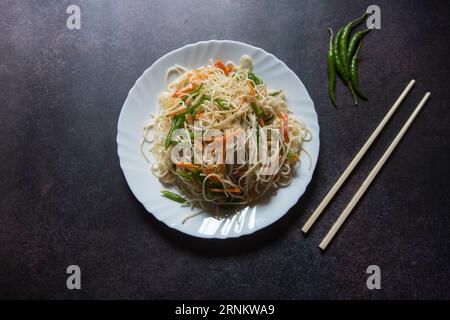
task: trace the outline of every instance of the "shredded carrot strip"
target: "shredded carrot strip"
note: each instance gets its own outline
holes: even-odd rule
[[[178,114],[187,110],[187,107],[184,105],[170,112],[169,113],[168,115],[172,117],[173,116]]]
[[[203,171],[207,174],[211,174],[212,172],[212,168],[207,166],[208,167],[203,168]]]
[[[212,192],[222,192],[237,193],[241,192],[241,189],[238,187],[234,187],[232,188],[228,188],[220,189],[216,188],[208,189]]]
[[[250,94],[253,96],[255,96],[255,92],[254,87],[252,81],[248,80],[247,81],[250,91]]]
[[[185,93],[189,92],[195,89],[195,86],[193,82],[189,82],[189,83],[186,87],[176,90],[174,94],[171,96],[175,97],[178,97]]]
[[[208,167],[203,168],[203,172],[208,175],[214,173],[213,169],[211,167],[207,166]],[[222,179],[220,177],[213,175],[215,176],[211,176],[209,179],[213,180],[217,182],[222,182]]]
[[[208,179],[214,180],[216,182],[222,182],[222,179],[220,177],[216,176],[212,176]]]
[[[223,62],[220,60],[216,60],[214,64],[215,67],[222,69],[225,75],[228,75],[232,70],[232,66],[231,69],[229,65],[225,66]]]
[[[195,119],[199,119],[203,117],[204,116],[204,112],[199,112],[201,113],[197,113],[195,116]]]
[[[199,169],[199,167],[200,166],[189,163],[177,163],[176,166],[179,167],[188,168],[195,169]]]
[[[258,118],[258,122],[261,127],[264,127],[265,125],[264,120],[262,118]]]
[[[227,69],[228,69],[228,73],[232,72],[234,68],[233,64],[230,63],[226,65]]]

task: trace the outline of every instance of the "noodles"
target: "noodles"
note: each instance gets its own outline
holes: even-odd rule
[[[203,67],[191,71],[177,65],[168,70],[166,76],[166,88],[159,97],[159,110],[152,124],[144,128],[141,148],[149,147],[156,162],[152,164],[152,173],[163,183],[177,187],[189,205],[199,207],[205,210],[213,206],[246,205],[254,202],[266,195],[269,190],[290,185],[294,175],[294,169],[300,158],[304,142],[311,140],[311,132],[304,122],[295,119],[289,111],[282,91],[270,91],[260,78],[252,72],[252,59],[245,54],[241,59],[239,66],[229,63],[225,64],[219,60]],[[169,76],[175,72],[180,76],[172,82],[168,83]],[[147,136],[152,132],[152,139]],[[143,156],[148,160],[144,152]]]

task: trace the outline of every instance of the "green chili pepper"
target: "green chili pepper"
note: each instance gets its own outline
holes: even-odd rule
[[[169,199],[179,203],[186,203],[187,201],[186,199],[177,194],[167,190],[161,190],[161,195]]]
[[[251,72],[249,72],[248,75],[248,79],[254,82],[255,86],[256,85],[262,84],[262,80],[253,73]]]
[[[349,70],[349,60],[347,59],[348,43],[348,39],[352,28],[358,25],[367,17],[368,13],[366,12],[364,15],[348,23],[343,27],[342,32],[340,36],[339,42],[339,46],[340,58],[343,64],[345,69]]]
[[[272,92],[268,94],[271,96],[276,96],[282,92],[282,90],[278,90],[274,91],[272,91]]]
[[[341,59],[340,54],[339,45],[341,37],[343,30],[343,28],[341,28],[336,35],[333,46],[333,52],[336,70],[337,70],[339,75],[343,80],[344,82],[348,87],[351,93],[354,100],[355,105],[357,105],[356,95],[354,91],[352,86],[350,77],[349,72],[344,66]]]
[[[263,111],[254,101],[253,103],[252,101],[251,106],[258,117],[262,116],[263,115]]]
[[[357,47],[361,40],[365,35],[371,31],[371,29],[366,29],[355,33],[351,38],[349,42],[349,43],[346,56],[347,57],[347,61],[350,63],[353,56]]]
[[[336,76],[335,59],[333,49],[333,33],[331,28],[328,28],[329,34],[330,32],[329,49],[327,54],[328,70],[328,91],[330,99],[333,105],[336,107],[335,88]]]
[[[365,100],[367,100],[366,96],[362,93],[359,87],[358,70],[358,55],[362,42],[360,42],[356,51],[351,60],[350,67],[350,71],[352,84],[355,91],[359,96]]]
[[[183,125],[185,120],[185,116],[180,114],[181,115],[176,116],[172,121],[171,126],[167,135],[165,142],[165,149],[168,149],[169,147],[172,143],[172,136],[173,132],[177,129],[180,129]]]

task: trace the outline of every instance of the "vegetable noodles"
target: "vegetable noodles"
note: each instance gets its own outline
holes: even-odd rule
[[[259,76],[253,72],[252,60],[249,56],[243,55],[238,66],[231,62],[225,63],[219,60],[192,71],[177,65],[167,70],[165,90],[159,96],[159,109],[151,124],[144,127],[141,148],[144,157],[148,160],[144,150],[150,151],[153,155],[152,172],[165,185],[178,188],[180,195],[166,190],[161,191],[163,196],[187,206],[197,207],[205,210],[218,206],[250,204],[267,195],[269,191],[289,185],[294,177],[295,167],[300,161],[301,151],[309,156],[303,145],[312,138],[310,130],[304,122],[294,117],[289,110],[282,90],[271,91]],[[271,164],[276,163],[268,173],[268,162],[261,156],[264,150]],[[179,155],[181,149],[186,147],[194,152],[185,153],[181,161]],[[205,156],[212,145],[216,146],[210,154],[213,158]],[[174,72],[178,77],[169,84],[169,78]],[[217,161],[218,154],[222,155],[222,161]]]

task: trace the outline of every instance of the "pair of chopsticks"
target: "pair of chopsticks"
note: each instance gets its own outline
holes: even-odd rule
[[[424,96],[385,152],[376,164],[355,194],[322,241],[318,246],[324,251],[356,205],[370,185],[378,173],[400,141],[430,96],[430,92],[427,92]],[[405,89],[365,143],[339,178],[319,205],[303,226],[302,231],[306,234],[332,199],[372,144],[409,92],[415,83],[415,80],[411,80]]]

